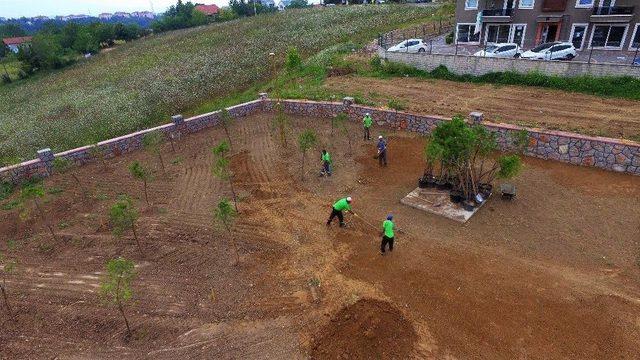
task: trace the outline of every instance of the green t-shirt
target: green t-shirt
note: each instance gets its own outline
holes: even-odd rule
[[[385,220],[382,225],[384,231],[384,235],[389,238],[393,238],[394,236],[394,223],[390,220]]]
[[[370,128],[372,125],[372,118],[369,116],[365,116],[363,119],[363,126],[366,128]]]
[[[327,152],[321,155],[321,159],[324,163],[325,162],[331,163],[331,158],[329,153]]]
[[[334,209],[339,211],[350,210],[351,210],[351,207],[347,201],[346,197],[342,199],[338,200],[333,206]]]

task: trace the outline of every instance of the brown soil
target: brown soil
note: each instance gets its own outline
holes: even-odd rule
[[[322,331],[314,343],[311,358],[316,359],[405,359],[410,353],[417,336],[411,323],[405,319],[401,313],[387,302],[367,299],[361,299],[353,305],[345,307],[332,317],[331,321]]]
[[[640,178],[527,158],[525,171],[516,181],[519,198],[509,203],[494,196],[465,226],[401,205],[398,200],[412,190],[422,169],[422,139],[411,134],[390,133],[390,166],[381,170],[373,160],[374,144],[360,141],[358,127],[353,123],[353,157],[342,135],[331,136],[326,119],[293,118],[295,132],[310,126],[320,133],[321,144],[309,156],[304,183],[300,181],[300,164],[293,134],[285,151],[270,133],[271,115],[260,115],[238,121],[230,130],[235,141],[232,162],[241,199],[239,216],[230,235],[212,222],[212,209],[221,197],[231,194],[227,185],[211,176],[211,145],[225,136],[219,128],[182,138],[174,155],[168,144],[163,149],[169,175],[162,175],[156,158],[141,151],[109,160],[107,169],[96,163],[74,170],[92,192],[86,199],[68,174],[46,179],[46,188],[64,190],[48,194],[43,201],[47,221],[56,227],[60,240],[53,241],[30,203],[0,214],[0,250],[18,263],[17,271],[7,277],[7,288],[18,322],[0,316],[0,358],[271,358],[302,359],[311,357],[412,358],[635,358],[640,337],[640,208]],[[131,341],[124,341],[124,324],[116,308],[104,304],[98,293],[106,260],[122,255],[137,263],[133,301],[125,308],[135,331]],[[118,239],[111,234],[106,211],[121,192],[131,195],[142,212],[137,226],[145,255],[140,254],[130,233]],[[323,225],[333,200],[351,194],[359,217],[349,216],[346,230]],[[393,254],[378,256],[380,222],[388,212],[394,213],[399,229]],[[149,184],[151,206],[145,206],[141,184],[130,178],[125,167],[135,159],[154,168],[156,179]],[[332,178],[318,178],[320,148],[332,151],[336,169]],[[237,241],[241,262],[235,267],[231,236]]]
[[[388,100],[392,98],[400,99],[406,103],[408,111],[426,114],[449,116],[460,114],[465,116],[474,111],[484,112],[486,119],[490,121],[576,132],[591,135],[640,139],[640,102],[631,100],[609,99],[588,95],[534,87],[486,85],[438,80],[429,80],[410,78],[394,78],[388,80],[350,76],[328,78],[324,86],[334,92],[358,94],[380,106],[386,106]]]

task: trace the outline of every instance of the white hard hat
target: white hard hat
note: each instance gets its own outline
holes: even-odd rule
[[[369,116],[371,114],[367,112],[366,115]]]
[[[383,139],[383,136],[381,135],[377,138],[379,139]]]
[[[352,198],[350,196],[346,198],[347,202],[352,202]]]

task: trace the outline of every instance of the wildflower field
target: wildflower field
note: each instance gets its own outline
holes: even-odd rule
[[[306,57],[334,44],[350,41],[361,43],[372,40],[381,32],[433,19],[434,8],[394,5],[378,6],[358,6],[295,10],[156,35],[132,42],[61,71],[42,74],[29,79],[0,87],[0,159],[6,164],[35,157],[35,150],[49,146],[56,152],[91,143],[169,121],[169,116],[195,107],[212,99],[247,89],[274,76],[275,67],[282,65],[287,48],[294,46]],[[270,59],[269,52],[277,54]]]

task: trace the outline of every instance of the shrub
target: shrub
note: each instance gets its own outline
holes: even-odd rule
[[[503,156],[498,159],[499,166],[500,168],[497,174],[497,177],[503,179],[510,179],[518,175],[522,168],[522,161],[518,155],[513,154]]]
[[[120,237],[126,230],[131,229],[139,251],[143,255],[144,255],[136,230],[135,224],[139,216],[138,212],[130,198],[123,194],[114,205],[110,208],[109,215],[113,233],[115,236]]]
[[[300,68],[302,64],[302,59],[296,47],[289,47],[286,54],[286,62],[285,64],[287,69],[292,70]]]
[[[382,69],[382,59],[376,54],[370,59],[369,63],[372,68],[377,71],[380,71],[378,70]]]
[[[6,74],[2,74],[1,79],[3,84],[10,84],[12,81],[11,77],[8,74],[4,73]]]
[[[453,31],[449,33],[448,33],[445,38],[445,43],[448,44],[452,44],[454,41],[454,33]]]
[[[145,200],[148,206],[149,204],[147,186],[148,181],[152,178],[150,172],[137,161],[130,164],[129,169],[130,173],[134,178],[139,180],[143,182]]]

